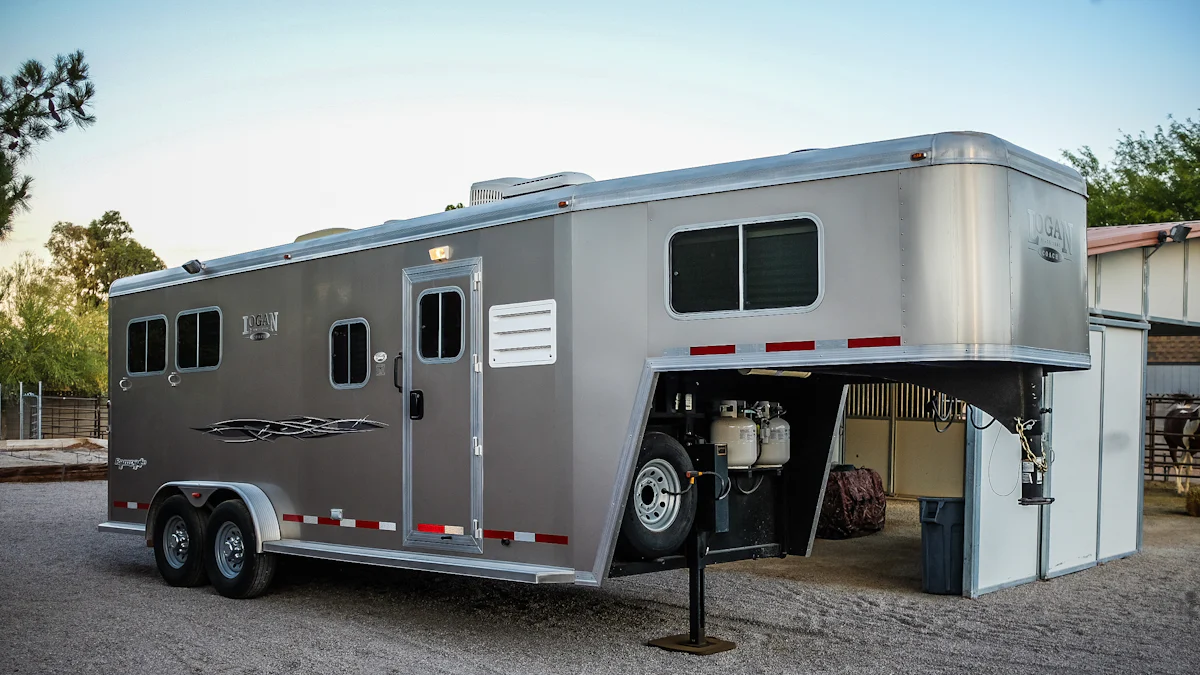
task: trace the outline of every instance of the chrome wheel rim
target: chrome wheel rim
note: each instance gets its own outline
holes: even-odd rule
[[[242,570],[245,559],[244,543],[242,534],[237,525],[231,522],[225,522],[219,527],[215,541],[215,559],[219,571],[225,578],[232,579],[236,578]]]
[[[179,515],[173,515],[168,520],[163,531],[163,538],[164,544],[163,551],[167,564],[174,569],[180,569],[187,562],[190,544],[190,536],[184,521]]]
[[[639,520],[647,530],[657,533],[667,529],[675,522],[680,510],[680,480],[674,468],[663,459],[654,459],[647,462],[637,474],[634,484],[633,501]]]

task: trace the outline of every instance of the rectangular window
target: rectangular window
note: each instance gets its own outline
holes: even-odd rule
[[[808,307],[815,303],[820,293],[819,227],[814,219],[805,217],[778,221],[733,225],[681,231],[672,236],[669,243],[670,267],[669,271],[670,305],[673,311],[681,314],[729,311],[746,311]]]
[[[418,325],[417,329],[418,357],[425,362],[448,362],[456,360],[461,356],[463,350],[464,310],[464,297],[460,289],[454,287],[428,290],[422,293],[418,300]]]
[[[127,326],[127,372],[131,375],[148,374],[158,374],[166,371],[166,317],[160,316],[132,320]]]
[[[335,388],[356,388],[365,385],[368,378],[370,354],[369,337],[369,324],[363,319],[335,321],[330,331],[330,380]]]
[[[178,315],[176,321],[177,344],[176,355],[176,366],[179,371],[217,369],[221,360],[221,336],[222,318],[220,309],[213,307],[183,312]]]

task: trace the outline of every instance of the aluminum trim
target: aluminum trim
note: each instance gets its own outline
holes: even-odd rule
[[[146,531],[146,524],[121,522],[117,521],[107,521],[97,524],[97,531],[100,532],[121,534],[140,535],[144,536]]]
[[[1127,558],[1137,554],[1140,551],[1134,550],[1118,554],[1116,554],[1102,559],[1096,560],[1097,564],[1103,564]]]
[[[273,504],[262,489],[252,483],[212,481],[173,481],[164,484],[156,491],[147,521],[156,513],[159,497],[165,489],[176,488],[185,492],[189,489],[215,489],[225,488],[234,491],[241,499],[249,511],[254,524],[256,539],[256,552],[263,552],[264,542],[278,541],[281,537],[279,518]]]
[[[986,133],[948,132],[719,164],[569,186],[486,204],[404,220],[391,220],[373,227],[229,256],[206,262],[205,274],[190,275],[179,267],[117,280],[110,289],[110,298],[185,283],[489,227],[569,212],[731,191],[946,164],[991,164],[1008,167],[1086,196],[1086,187],[1079,173]],[[913,162],[911,154],[922,150],[931,158]],[[569,203],[564,209],[557,206],[561,200]]]
[[[176,371],[180,373],[191,373],[217,370],[223,361],[224,341],[225,343],[224,330],[223,312],[218,305],[185,310],[178,312],[175,318],[176,332],[176,338],[178,342],[178,322],[181,316],[192,314],[198,314],[209,311],[216,311],[219,317],[218,346],[218,363],[214,366],[184,368],[179,365],[179,354],[178,343],[176,345],[174,362]],[[199,362],[199,337],[197,333],[197,365]],[[197,317],[197,332],[199,329],[199,321]]]
[[[1107,331],[1101,331],[1100,352],[1100,412],[1098,419],[1099,433],[1097,465],[1096,526],[1096,542],[1094,558],[1099,563],[1101,543],[1103,510],[1104,442],[1104,421],[1105,399],[1104,395],[1106,378],[1105,365],[1105,355],[1107,347]]]
[[[424,553],[342,545],[289,539],[269,542],[264,549],[268,552],[380,566],[530,583],[576,583],[576,571],[568,568]]]
[[[328,333],[329,365],[328,379],[331,386],[337,390],[349,390],[363,388],[370,381],[371,361],[371,331],[369,322],[362,317],[338,320],[331,325]],[[357,383],[338,384],[334,381],[333,376],[332,358],[333,354],[333,332],[338,326],[343,325],[349,326],[358,323],[363,324],[366,328],[366,347],[365,354],[367,361],[367,375],[363,382]],[[347,376],[349,379],[351,369],[349,339],[349,330],[347,336]]]
[[[999,361],[1037,364],[1079,369],[1087,369],[1091,366],[1090,355],[1022,346],[958,344],[798,351],[786,352],[741,353],[695,356],[664,356],[651,359],[657,371],[680,370],[705,370],[753,367],[776,368],[783,366],[854,365],[860,364],[959,361]]]
[[[1096,316],[1129,320],[1137,322],[1145,322],[1147,317],[1137,314],[1113,310],[1109,310],[1100,308],[1093,310],[1092,316]]]
[[[979,571],[978,558],[980,547],[980,512],[978,507],[981,496],[982,473],[980,460],[982,433],[980,429],[982,418],[976,419],[983,412],[977,408],[969,406],[965,437],[964,502],[965,506],[964,521],[966,529],[964,536],[964,576],[963,581],[964,595],[973,598],[979,597]]]
[[[1144,511],[1145,468],[1146,424],[1146,415],[1139,415],[1139,442],[1142,449],[1142,456],[1135,474],[1137,482],[1137,523],[1135,552],[1140,553],[1143,549]],[[1145,406],[1147,385],[1148,333],[1143,332],[1141,336],[1141,391],[1139,400]]]
[[[817,501],[817,507],[814,511],[813,519],[810,529],[810,534],[805,551],[805,557],[811,556],[820,517],[824,498],[829,476],[835,455],[841,443],[841,438],[831,438],[829,450]],[[838,430],[844,422],[845,410],[848,393],[848,385],[844,385],[841,395],[838,414],[834,426],[834,435],[838,437]]]
[[[412,461],[413,439],[412,421],[409,416],[407,392],[412,390],[412,365],[414,320],[416,307],[412,297],[413,285],[448,278],[467,277],[470,295],[471,344],[475,354],[482,354],[482,334],[483,328],[481,291],[473,282],[476,272],[482,280],[482,257],[473,257],[450,262],[428,264],[404,269],[402,277],[402,344],[401,357],[404,361],[402,381],[403,470],[402,487],[403,492],[402,545],[413,547],[483,554],[482,541],[474,531],[460,535],[449,535],[451,539],[443,539],[444,535],[416,531],[413,516],[413,492]],[[481,456],[471,455],[471,518],[483,528],[482,508],[483,464]],[[482,373],[471,370],[471,435],[483,445],[482,422]]]
[[[618,470],[609,507],[609,512],[602,531],[593,570],[598,584],[608,577],[615,549],[617,534],[624,512],[636,462],[649,413],[650,401],[657,384],[657,373],[655,369],[655,359],[646,359],[634,401],[626,437],[618,465]]]
[[[664,263],[664,306],[668,315],[677,320],[695,320],[797,314],[809,313],[819,307],[825,295],[825,227],[819,217],[811,212],[804,211],[784,214],[683,225],[674,228],[667,233],[663,249]],[[744,251],[745,245],[744,226],[769,222],[777,222],[806,219],[813,221],[817,230],[818,293],[812,304],[802,306],[749,310],[743,309],[745,292],[745,262]],[[720,311],[678,313],[671,305],[671,241],[678,233],[708,229],[716,229],[723,227],[737,227],[739,243],[739,309]]]
[[[167,370],[166,366],[169,362],[170,323],[167,316],[163,314],[157,314],[131,319],[126,323],[124,340],[126,359],[125,363],[127,376],[132,378],[153,376],[165,374]],[[136,322],[148,322],[154,319],[162,319],[165,325],[164,342],[164,369],[156,371],[147,371],[136,373],[130,372],[128,348],[129,336],[129,327]],[[144,355],[148,364],[148,355],[149,341],[147,337]]]
[[[1143,321],[1131,321],[1092,316],[1088,318],[1091,326],[1104,326],[1149,331],[1151,327],[1150,323]]]

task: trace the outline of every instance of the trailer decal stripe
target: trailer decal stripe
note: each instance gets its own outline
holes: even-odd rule
[[[530,532],[483,529],[483,538],[488,539],[505,539],[511,541],[538,543],[544,543],[564,545],[568,545],[568,537],[563,535],[554,535]]]
[[[319,516],[292,514],[284,514],[282,518],[285,522],[292,522],[306,524],[328,525],[351,528],[390,531],[397,531],[396,523],[392,522],[356,519],[337,519]]]
[[[140,510],[147,510],[151,507],[149,503],[144,503],[120,501],[113,501],[113,508],[122,508]]]

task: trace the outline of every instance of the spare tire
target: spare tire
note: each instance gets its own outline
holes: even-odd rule
[[[631,488],[622,520],[618,548],[626,558],[658,558],[676,552],[686,539],[693,526],[697,505],[697,492],[693,489],[688,489],[689,483],[684,474],[693,470],[693,464],[681,444],[669,435],[659,432],[649,432],[643,439]]]

